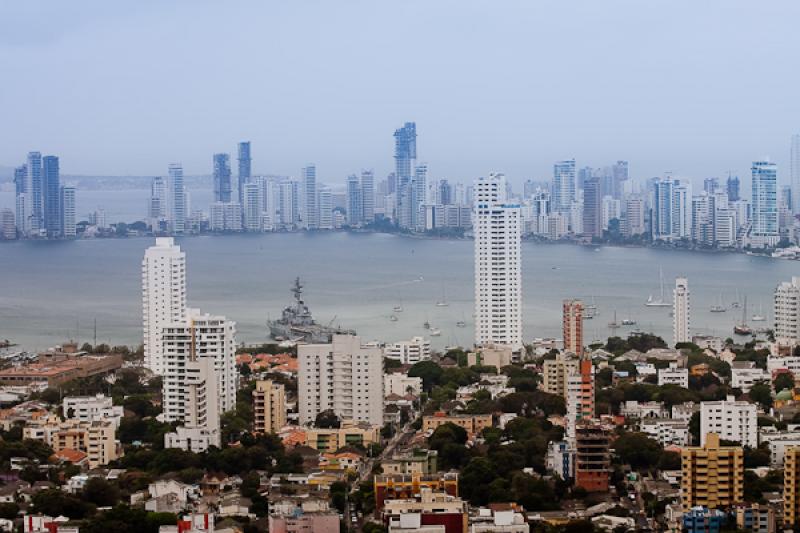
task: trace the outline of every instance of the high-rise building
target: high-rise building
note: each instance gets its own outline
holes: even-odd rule
[[[674,344],[691,342],[690,323],[690,292],[688,286],[688,280],[684,277],[677,277],[675,283],[675,287],[673,291],[673,342]]]
[[[394,132],[395,146],[395,172],[399,186],[409,182],[412,177],[417,155],[416,144],[416,124],[413,122],[406,122],[402,128],[398,129]]]
[[[252,182],[244,183],[244,188],[243,195],[244,203],[242,207],[243,221],[243,227],[245,231],[252,232],[258,232],[262,230],[262,218],[263,208],[262,203],[263,197],[263,193],[258,183]]]
[[[598,237],[602,237],[603,233],[602,220],[602,199],[599,178],[594,177],[587,180],[584,184],[583,213],[583,235],[589,238]]]
[[[730,175],[727,180],[726,184],[726,188],[728,199],[732,202],[740,200],[740,181],[738,176]]]
[[[318,196],[316,177],[316,168],[314,164],[310,164],[302,169],[302,182],[304,198],[304,220],[306,229],[319,229],[319,219]]]
[[[768,161],[754,161],[752,167],[752,195],[751,199],[752,205],[752,225],[750,239],[752,245],[758,247],[774,246],[779,240],[777,187],[777,165]]]
[[[167,185],[163,177],[157,176],[152,178],[151,185],[151,191],[148,206],[148,217],[151,221],[154,230],[157,230],[157,224],[166,219],[168,210],[168,204]]]
[[[582,422],[576,427],[574,440],[575,460],[574,468],[575,472],[575,486],[583,488],[588,492],[607,492],[609,488],[609,483],[611,468],[611,455],[610,451],[611,433],[607,427],[589,422]]]
[[[171,409],[170,421],[181,423],[176,432],[165,433],[165,448],[178,448],[200,454],[211,446],[220,447],[221,441],[220,429],[221,425],[220,416],[219,377],[214,359],[199,354],[205,350],[197,344],[205,339],[196,328],[180,326],[166,328],[164,336],[164,348],[167,370],[162,392],[165,402],[169,400]],[[166,379],[170,379],[170,387],[166,385]],[[175,407],[180,403],[180,411]]]
[[[238,184],[237,191],[239,199],[239,203],[243,205],[243,199],[244,185],[250,181],[251,177],[251,146],[249,141],[238,143]]]
[[[374,171],[370,169],[371,170],[362,170],[361,175],[361,183],[360,183],[362,199],[362,211],[363,223],[368,224],[373,223],[375,219],[375,194]]]
[[[329,187],[321,187],[319,191],[319,229],[333,229],[333,201],[332,192]]]
[[[27,234],[28,230],[27,225],[29,221],[29,214],[26,210],[27,165],[23,165],[14,169],[15,199],[16,197],[15,208],[15,216],[17,228],[20,234]]]
[[[360,226],[363,220],[363,209],[362,192],[359,180],[356,175],[349,175],[347,182],[347,205],[346,209],[347,213],[347,224],[353,227]]]
[[[214,368],[207,378],[215,378],[218,399],[217,404],[219,414],[234,410],[238,385],[235,355],[236,348],[235,335],[235,323],[222,316],[216,316],[202,313],[196,309],[187,309],[185,318],[168,324],[163,329],[163,369],[162,406],[165,421],[186,421],[188,416],[192,416],[187,389],[189,376],[187,372],[189,362],[209,362],[208,368]]]
[[[60,192],[60,217],[61,233],[64,238],[71,238],[76,236],[76,191],[75,187],[69,186],[62,186]]]
[[[40,230],[44,229],[43,210],[43,188],[42,165],[42,157],[40,152],[30,152],[28,155],[27,165],[26,189],[29,222],[26,223],[26,232],[31,235],[39,235]]]
[[[475,331],[475,345],[498,344],[508,344],[517,348],[522,346],[521,243],[521,210],[519,205],[506,203],[505,194],[505,175],[492,173],[487,177],[477,179],[474,190],[474,218]]]
[[[569,212],[573,202],[577,199],[575,159],[556,162],[554,166],[554,172],[553,185],[551,193],[554,211],[564,213]]]
[[[625,203],[625,215],[623,227],[623,233],[628,238],[646,233],[645,218],[645,201],[640,195],[631,195],[626,198]]]
[[[168,168],[170,197],[171,202],[170,209],[170,229],[175,234],[183,234],[185,229],[187,207],[185,191],[183,169],[181,163],[171,163]]]
[[[790,182],[792,193],[792,205],[795,214],[800,213],[800,134],[795,134],[791,136],[790,155]]]
[[[615,199],[622,200],[624,196],[626,185],[629,179],[629,162],[624,160],[618,160],[612,167],[611,172],[612,182],[613,184],[611,194]]]
[[[17,235],[17,230],[15,222],[15,215],[13,210],[6,208],[0,209],[0,238],[6,240],[16,239]]]
[[[42,193],[43,215],[43,228],[49,238],[60,237],[62,232],[61,225],[61,210],[60,206],[61,192],[59,164],[59,159],[55,156],[46,156],[42,158]]]
[[[700,419],[700,429],[701,445],[705,445],[707,436],[712,433],[718,435],[721,439],[738,442],[743,446],[754,448],[758,446],[757,405],[746,401],[736,401],[733,395],[729,395],[725,400],[701,402]]]
[[[286,411],[285,390],[283,385],[269,380],[258,380],[253,391],[253,406],[254,426],[253,430],[255,434],[279,433],[282,427],[286,425]]]
[[[378,345],[364,345],[359,337],[350,335],[334,335],[331,344],[302,344],[298,346],[299,371],[298,376],[298,407],[301,424],[309,424],[314,422],[318,414],[330,409],[342,420],[351,420],[355,422],[364,422],[374,425],[383,425],[383,351]]]
[[[702,447],[693,447],[683,448],[681,452],[682,471],[681,482],[681,498],[683,511],[687,512],[694,507],[702,506],[710,509],[727,508],[744,501],[743,487],[744,473],[744,455],[743,448],[739,446],[720,446],[720,435],[711,432]]]
[[[666,177],[654,180],[653,188],[652,234],[654,239],[670,240],[675,239],[692,238],[692,204],[691,183],[670,177]]]
[[[581,359],[578,364],[577,372],[570,374],[567,378],[567,389],[566,406],[567,410],[566,431],[567,439],[574,443],[576,427],[582,422],[590,420],[594,417],[595,403],[595,382],[594,369],[590,359]]]
[[[231,178],[230,156],[226,153],[218,153],[213,155],[213,175],[214,197],[214,202],[230,202],[232,189]]]
[[[218,232],[237,232],[242,230],[243,222],[242,206],[237,202],[213,202],[209,209],[209,226],[211,231]]]
[[[548,393],[558,395],[566,400],[568,396],[568,380],[570,375],[577,373],[581,359],[565,351],[557,353],[553,359],[545,359],[543,363],[543,390]]]
[[[182,321],[186,314],[186,266],[185,253],[181,251],[172,238],[157,238],[155,245],[148,248],[145,253],[142,265],[143,311],[144,366],[159,376],[164,374],[163,348],[162,336],[164,328],[170,324]]]
[[[791,281],[780,283],[775,290],[774,299],[774,333],[776,341],[780,344],[786,346],[794,346],[800,343],[800,277],[792,277]]]
[[[431,345],[430,341],[422,337],[414,337],[408,341],[401,341],[384,345],[384,357],[388,359],[394,360],[404,365],[412,365],[422,361],[431,359]]]
[[[784,462],[784,489],[783,493],[784,507],[783,521],[785,527],[795,527],[800,525],[800,447],[790,447],[785,451]]]
[[[564,350],[574,353],[579,356],[583,354],[583,316],[584,306],[582,300],[564,300],[562,308],[562,326]]]

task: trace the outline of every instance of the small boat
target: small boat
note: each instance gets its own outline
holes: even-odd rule
[[[663,271],[660,267],[659,273],[660,273],[660,298],[654,298],[652,294],[649,295],[646,302],[645,301],[645,306],[650,307],[671,307],[672,304],[666,301],[664,297],[664,288]]]
[[[466,327],[466,323],[464,321],[460,320],[458,322],[457,320],[456,326],[461,328]]]
[[[435,328],[431,328],[429,332],[429,335],[432,337],[437,337],[441,335],[441,331],[439,329]]]
[[[439,301],[437,301],[435,305],[438,307],[445,307],[449,306],[449,303],[443,300]]]
[[[397,306],[393,307],[393,312],[398,312],[398,313],[403,311],[403,308],[400,306]]]
[[[430,322],[426,320],[423,325],[424,328],[429,330],[431,327]]]
[[[762,322],[766,320],[765,316],[763,314],[763,308],[760,304],[759,313],[752,315],[751,320],[757,322]]]
[[[616,318],[616,311],[614,311],[614,320],[608,324],[608,327],[611,329],[617,329],[621,327]]]
[[[390,315],[389,320],[393,322],[397,322],[398,321],[398,317],[395,315]]]
[[[710,308],[710,312],[715,313],[717,313],[726,312],[726,308],[724,306],[718,305],[712,305]]]
[[[624,319],[623,319],[621,323],[624,326],[632,326],[637,324],[636,320],[628,318]]]
[[[746,322],[747,312],[747,299],[745,295],[743,312],[741,321],[734,326],[733,330],[735,334],[744,336],[753,334],[752,328],[750,328]]]

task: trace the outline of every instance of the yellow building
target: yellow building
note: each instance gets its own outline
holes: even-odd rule
[[[282,384],[275,383],[270,380],[258,380],[253,393],[254,423],[254,433],[278,433],[282,427],[286,426],[286,411],[285,390]]]
[[[712,509],[729,507],[743,501],[743,485],[744,469],[743,448],[738,446],[720,446],[719,437],[716,433],[708,433],[705,447],[694,447],[684,448],[681,453],[682,465],[681,495],[683,512],[688,512],[692,507],[703,506]]]
[[[557,395],[566,399],[568,386],[567,387],[568,377],[572,374],[577,373],[580,361],[578,357],[570,353],[561,352],[556,355],[554,359],[546,359],[543,363],[543,390],[548,393]]]
[[[345,446],[352,445],[361,445],[366,447],[371,444],[380,442],[380,426],[359,425],[343,423],[341,428],[335,429],[310,428],[306,430],[306,444],[310,447],[322,452],[334,452]]]
[[[792,447],[785,450],[784,475],[784,523],[786,527],[800,525],[800,447]]]
[[[431,416],[423,416],[423,424],[422,431],[434,430],[443,424],[452,423],[465,429],[470,437],[480,433],[483,429],[492,427],[492,414],[474,415],[465,414],[453,415],[448,415],[442,412],[438,412]]]

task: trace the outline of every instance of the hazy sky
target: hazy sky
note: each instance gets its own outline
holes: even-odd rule
[[[751,160],[769,154],[779,165],[780,181],[787,181],[789,136],[800,129],[799,2],[795,0],[585,0],[488,0],[182,1],[62,1],[5,0],[0,6],[0,165],[19,165],[30,149],[60,155],[62,172],[89,174],[164,174],[169,161],[182,161],[187,173],[210,173],[213,152],[235,152],[238,140],[252,140],[255,172],[296,175],[305,163],[315,161],[322,181],[336,182],[366,166],[383,175],[392,169],[393,131],[405,121],[417,121],[419,158],[428,162],[432,176],[466,180],[496,169],[515,179],[551,177],[553,160],[575,157],[580,165],[603,166],[617,159],[629,159],[634,177],[647,178],[668,170],[697,179],[724,175],[730,168],[747,177]]]

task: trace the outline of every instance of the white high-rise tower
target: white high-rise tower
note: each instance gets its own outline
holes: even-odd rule
[[[172,238],[156,238],[156,244],[146,250],[142,265],[143,310],[144,361],[146,367],[159,376],[164,373],[163,349],[163,330],[167,325],[184,320],[186,312],[186,284],[185,253],[181,251]]]
[[[676,278],[675,287],[673,293],[673,344],[691,342],[690,325],[690,294],[687,278],[681,277]]]
[[[800,213],[800,134],[795,134],[791,136],[790,159],[790,181],[792,196],[792,209],[793,213]]]
[[[521,280],[521,209],[519,205],[506,203],[506,182],[504,174],[493,174],[479,179],[475,182],[473,218],[474,229],[475,289],[475,345],[505,344],[520,348],[522,343]]]

